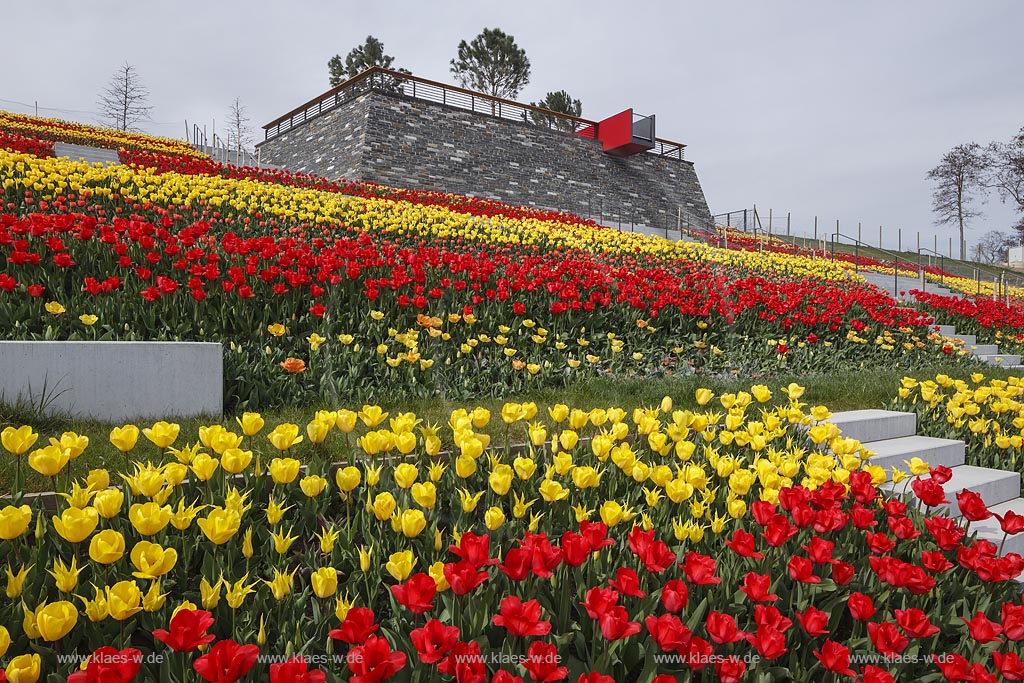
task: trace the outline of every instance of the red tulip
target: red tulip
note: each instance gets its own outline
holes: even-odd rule
[[[593,672],[580,674],[577,683],[616,683],[615,679],[609,676],[595,672]]]
[[[785,637],[782,632],[769,626],[760,626],[755,633],[748,633],[746,636],[747,641],[751,643],[762,657],[768,660],[772,660],[776,659],[784,654],[788,651],[785,645]]]
[[[627,567],[620,567],[617,571],[615,580],[609,579],[609,585],[616,589],[620,594],[640,598],[646,597],[646,593],[640,590],[639,583],[639,578],[635,570]]]
[[[285,662],[270,663],[269,671],[270,683],[324,683],[326,676],[324,672],[318,669],[309,669],[307,659],[301,655],[293,657]]]
[[[661,602],[664,608],[669,612],[674,613],[678,612],[687,606],[688,602],[688,586],[681,580],[677,579],[673,579],[666,582],[662,589],[661,596]]]
[[[983,501],[982,497],[978,493],[964,489],[956,495],[959,509],[962,516],[970,522],[985,520],[991,518],[993,515]]]
[[[947,571],[955,565],[947,559],[941,551],[922,551],[922,566],[931,573],[936,574]]]
[[[567,531],[563,535],[560,543],[562,556],[566,564],[573,567],[580,566],[591,554],[591,549],[585,538],[581,535],[571,531]]]
[[[1000,640],[999,636],[1002,631],[1002,627],[999,623],[990,621],[984,613],[979,611],[974,618],[969,621],[961,616],[961,618],[968,627],[971,638],[980,643],[992,642]]]
[[[550,632],[551,628],[550,622],[540,620],[541,612],[541,606],[537,600],[531,600],[525,603],[515,596],[507,596],[500,602],[500,613],[495,615],[492,620],[496,626],[504,627],[509,633],[515,636],[543,636]]]
[[[372,609],[364,607],[353,607],[348,612],[339,628],[331,630],[328,635],[332,638],[351,644],[361,644],[372,634],[378,630],[379,626],[375,621],[375,616]]]
[[[233,683],[241,678],[253,667],[259,655],[259,648],[253,644],[240,645],[233,640],[222,640],[215,643],[207,653],[197,658],[193,663],[193,668],[202,678],[211,683]]]
[[[1011,651],[1004,653],[997,650],[992,653],[995,667],[999,672],[1002,677],[1009,681],[1020,681],[1024,680],[1024,663],[1016,653]]]
[[[761,559],[764,557],[763,553],[756,552],[755,547],[755,537],[751,534],[741,529],[736,529],[731,539],[724,542],[730,548],[737,554],[743,557],[749,557],[757,559]]]
[[[527,657],[522,663],[533,681],[544,683],[562,680],[568,677],[568,669],[564,666],[559,666],[561,659],[554,645],[537,640],[531,643],[527,651]]]
[[[729,655],[723,659],[715,662],[715,670],[719,680],[722,683],[739,683],[742,679],[746,670],[746,663],[736,655]],[[776,352],[783,353],[787,351],[784,350]],[[781,344],[779,348],[785,348]]]
[[[836,560],[831,561],[832,576],[833,580],[837,585],[846,585],[851,582],[855,574],[855,567],[847,562]]]
[[[486,581],[489,575],[486,571],[478,571],[470,561],[462,560],[456,563],[446,563],[443,569],[444,575],[454,594],[459,596],[467,594]]]
[[[788,569],[790,577],[796,581],[804,583],[820,583],[821,578],[813,574],[813,564],[809,559],[801,556],[793,556],[788,563]]]
[[[929,636],[939,632],[939,628],[931,623],[925,613],[918,608],[910,608],[906,610],[895,609],[894,613],[897,623],[907,636],[914,638],[920,638]]]
[[[619,595],[615,590],[608,588],[595,587],[588,590],[585,596],[585,600],[581,603],[585,608],[589,616],[593,619],[599,619],[612,607],[617,604]]]
[[[497,564],[499,560],[489,557],[489,538],[488,534],[478,535],[471,532],[467,532],[462,535],[458,546],[450,545],[449,550],[461,559],[470,562],[475,570],[487,565]]]
[[[881,555],[889,552],[896,546],[895,542],[884,533],[875,533],[869,532],[865,535],[869,550],[873,553]]]
[[[419,656],[420,661],[425,664],[435,664],[446,656],[458,640],[459,636],[459,631],[458,627],[446,625],[437,619],[429,619],[423,627],[415,629],[410,633],[411,641]]]
[[[712,610],[708,615],[705,621],[705,629],[712,641],[720,645],[731,643],[743,639],[746,634],[737,628],[736,621],[731,615],[717,612]]]
[[[820,649],[813,652],[814,657],[821,661],[826,670],[835,673],[850,676],[856,676],[850,666],[850,657],[848,648],[832,640],[826,639]]]
[[[829,618],[827,613],[810,605],[802,612],[795,612],[798,621],[806,632],[813,637],[824,635],[828,633],[827,627]]]
[[[118,650],[111,646],[101,646],[89,658],[85,669],[71,673],[67,679],[68,683],[128,683],[138,674],[144,655],[138,650],[133,648]]]
[[[928,507],[933,507],[944,504],[949,503],[941,484],[933,478],[921,479],[923,478],[916,478],[911,482],[911,487],[917,497]]]
[[[525,683],[521,677],[514,675],[507,671],[499,668],[491,679],[490,683]]]
[[[748,572],[744,577],[744,581],[740,586],[740,590],[748,596],[751,600],[756,602],[769,601],[774,601],[778,599],[778,594],[769,593],[771,581],[771,577],[765,574],[758,574],[754,572]]]
[[[867,665],[861,668],[862,679],[863,683],[894,683],[894,678],[890,673],[878,667],[871,665]]]
[[[433,603],[437,590],[437,585],[433,578],[428,574],[422,572],[411,575],[406,583],[390,586],[391,591],[398,602],[415,614],[421,614],[433,608]]]
[[[640,631],[640,623],[629,621],[628,614],[624,608],[618,604],[607,609],[601,616],[599,622],[601,631],[604,638],[608,640],[619,640],[635,634]]]
[[[644,623],[648,631],[661,650],[665,652],[675,652],[688,646],[692,634],[677,616],[669,614],[657,616],[653,615],[647,616]]]
[[[876,649],[886,657],[894,657],[905,650],[909,642],[908,638],[902,634],[892,622],[883,622],[879,623],[869,622],[867,625],[870,638]]]
[[[755,606],[754,615],[754,621],[760,627],[770,627],[782,632],[784,632],[792,626],[792,620],[784,616],[775,606],[770,605],[759,604]]]
[[[847,601],[850,612],[854,619],[865,621],[871,618],[877,611],[870,596],[864,594],[859,592],[852,592]]]
[[[687,580],[691,583],[698,585],[712,585],[721,583],[721,578],[714,576],[717,564],[715,560],[711,557],[691,551],[685,555],[684,562],[681,566],[685,572]]]
[[[1008,602],[1002,604],[1001,611],[1001,621],[1003,632],[1010,641],[1019,641],[1024,640],[1024,605],[1017,605]]]
[[[214,640],[216,636],[205,633],[209,627],[213,625],[214,619],[210,612],[202,610],[180,610],[170,620],[170,631],[157,629],[152,632],[154,637],[178,652],[189,652]]]
[[[346,659],[348,667],[354,675],[349,679],[352,683],[378,683],[389,678],[406,666],[407,656],[401,651],[392,651],[387,639],[371,635],[366,638],[365,643],[352,648]]]
[[[811,538],[810,544],[802,546],[814,564],[829,564],[832,560],[832,554],[835,544],[818,536]]]
[[[934,656],[933,659],[943,676],[949,681],[967,681],[971,680],[971,666],[967,659],[961,655],[954,653],[947,653]]]
[[[1024,531],[1024,516],[1017,514],[1012,510],[1008,510],[1005,515],[995,515],[999,522],[1003,532],[1010,535],[1015,535]]]

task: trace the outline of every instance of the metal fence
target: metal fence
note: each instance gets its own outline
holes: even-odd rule
[[[499,118],[538,126],[592,138],[595,134],[597,122],[552,111],[537,107],[378,67],[373,67],[286,114],[265,125],[265,140],[269,140],[371,91],[433,102]],[[685,144],[656,137],[653,148],[645,153],[684,160]]]

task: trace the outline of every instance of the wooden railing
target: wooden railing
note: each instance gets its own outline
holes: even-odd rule
[[[319,116],[371,91],[383,92],[442,104],[496,117],[593,138],[597,122],[434,81],[379,67],[372,67],[263,126],[266,140],[272,139],[311,119]],[[654,148],[647,153],[683,160],[685,144],[656,137]]]

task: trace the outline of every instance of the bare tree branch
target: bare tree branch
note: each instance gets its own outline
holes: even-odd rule
[[[971,207],[975,193],[984,193],[983,174],[991,163],[979,144],[972,143],[958,145],[944,155],[939,164],[928,172],[927,178],[937,181],[937,185],[933,195],[933,211],[936,215],[936,224],[940,225],[953,223],[959,226],[960,248],[960,260],[966,260],[966,245],[964,234],[967,222],[972,218],[979,216],[980,212]]]
[[[123,131],[134,130],[137,123],[148,119],[152,107],[148,105],[149,92],[141,82],[134,67],[126,62],[113,75],[107,87],[103,90],[97,103],[103,120],[113,126]]]

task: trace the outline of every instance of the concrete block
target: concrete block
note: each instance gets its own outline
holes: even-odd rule
[[[158,419],[221,414],[223,405],[223,354],[221,344],[200,342],[134,342],[0,341],[0,400],[14,404],[18,399],[39,402],[44,385],[52,400],[47,407],[49,413],[110,422],[120,422],[146,418]]]
[[[955,326],[951,325],[937,325],[937,332],[943,336],[952,337],[956,337],[956,330]]]
[[[847,411],[834,413],[827,421],[832,423],[839,427],[844,437],[856,439],[864,443],[916,435],[916,414],[874,409],[863,410]]]
[[[1002,555],[1012,552],[1024,555],[1024,532],[1013,535],[1005,535],[1000,526],[998,519],[994,517],[987,520],[971,522],[969,532],[977,532],[979,537],[990,541],[998,547],[1002,545]],[[989,510],[995,514],[1004,515],[1009,511],[1024,516],[1024,499],[1018,497],[996,505],[989,505]]]
[[[991,365],[1006,366],[1016,366],[1021,364],[1021,356],[1014,354],[980,354],[975,357]]]
[[[998,355],[998,349],[997,345],[991,344],[968,344],[965,340],[965,347],[973,354],[978,356],[987,355]]]
[[[952,478],[942,486],[950,503],[932,508],[931,512],[955,517],[960,515],[955,495],[964,489],[978,493],[986,504],[990,506],[1009,501],[1020,496],[1020,473],[966,465],[952,468]],[[909,492],[913,496],[909,478],[895,485],[889,481],[880,487],[883,491]],[[915,495],[914,500],[920,503]]]
[[[905,462],[915,457],[920,458],[933,467],[940,465],[955,467],[965,464],[965,445],[963,441],[921,436],[911,436],[872,442],[867,446],[874,456],[869,459],[870,464],[881,466],[888,471],[893,467],[906,471],[907,467]]]

